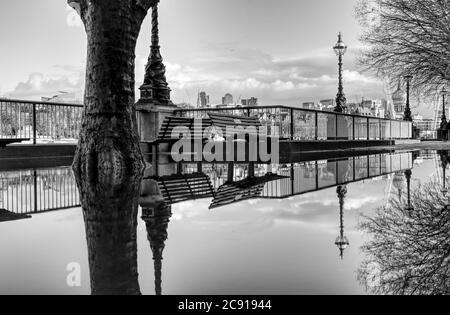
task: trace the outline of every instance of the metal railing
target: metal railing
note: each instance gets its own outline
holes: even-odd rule
[[[269,106],[226,108],[182,109],[175,111],[175,115],[183,117],[196,118],[207,118],[208,113],[219,113],[228,115],[245,116],[255,116],[259,118],[264,128],[266,128],[268,136],[279,137],[283,139],[311,141],[316,140],[377,140],[412,139],[412,122],[340,113],[303,109],[276,105],[278,106]]]
[[[25,170],[16,171],[0,172],[0,208],[18,214],[29,214],[59,210],[77,207],[80,207],[80,202],[79,195],[74,176],[70,167],[63,167],[51,169]]]
[[[54,103],[4,99],[0,99],[0,139],[30,139],[31,143],[36,144],[42,142],[76,142],[79,134],[83,109],[83,105],[77,104]]]

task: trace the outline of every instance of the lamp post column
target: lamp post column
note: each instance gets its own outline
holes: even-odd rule
[[[412,113],[410,107],[410,87],[411,81],[413,77],[411,76],[407,76],[405,77],[407,84],[407,96],[406,105],[404,113],[404,120],[407,121],[412,121]]]

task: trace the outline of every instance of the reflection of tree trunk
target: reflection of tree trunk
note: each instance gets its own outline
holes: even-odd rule
[[[101,183],[78,181],[85,222],[90,268],[92,294],[96,295],[109,294],[140,294],[137,266],[137,248],[136,237],[139,188],[141,175],[128,175],[108,179],[112,182],[117,184],[112,185],[107,182]]]

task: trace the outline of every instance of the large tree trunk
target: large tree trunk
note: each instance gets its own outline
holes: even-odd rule
[[[148,11],[158,0],[68,0],[69,4],[78,11],[84,23],[88,39],[88,47],[86,77],[85,106],[80,136],[73,167],[79,190],[85,221],[92,289],[92,294],[139,294],[136,236],[139,190],[144,164],[134,119],[135,86],[135,46],[142,22]]]
[[[87,35],[88,43],[86,76],[85,107],[79,141],[74,162],[74,169],[78,176],[84,177],[95,176],[99,173],[121,170],[129,170],[143,167],[143,159],[135,126],[134,112],[135,94],[135,50],[137,38],[144,18],[148,10],[158,0],[68,0],[69,4],[78,11],[84,23]]]

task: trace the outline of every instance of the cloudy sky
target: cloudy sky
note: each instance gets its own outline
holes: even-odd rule
[[[337,80],[336,57],[331,48],[337,40],[337,32],[342,31],[349,48],[345,61],[345,91],[350,102],[364,98],[378,98],[385,97],[384,85],[366,73],[361,73],[356,66],[356,57],[361,46],[358,40],[361,30],[354,16],[354,10],[357,0],[280,0],[276,1],[262,0],[162,0],[160,6],[160,21],[162,53],[167,67],[167,76],[172,89],[174,102],[189,102],[196,105],[198,88],[210,94],[212,103],[219,103],[224,93],[231,93],[237,98],[259,97],[261,104],[299,105],[303,102],[335,97]],[[86,56],[86,38],[84,30],[76,16],[66,4],[66,0],[17,0],[1,2],[0,7],[0,37],[2,41],[0,64],[0,95],[17,98],[38,99],[42,96],[52,96],[61,91],[71,92],[70,97],[81,100],[84,87],[84,68]],[[136,78],[138,85],[143,79],[143,71],[149,51],[150,37],[150,17],[146,18],[138,43]]]

